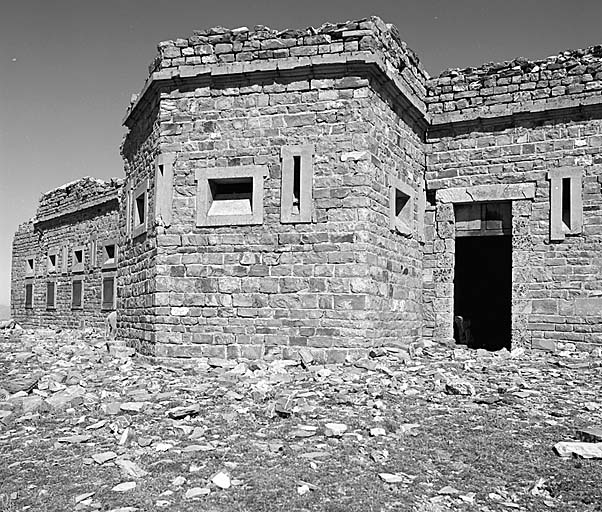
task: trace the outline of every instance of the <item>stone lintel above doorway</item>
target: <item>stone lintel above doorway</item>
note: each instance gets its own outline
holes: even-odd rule
[[[467,203],[476,202],[499,201],[533,199],[535,196],[535,183],[517,183],[515,184],[502,184],[480,185],[442,189],[436,190],[436,201],[442,203]]]

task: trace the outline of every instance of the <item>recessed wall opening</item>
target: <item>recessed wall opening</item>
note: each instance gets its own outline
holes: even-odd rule
[[[145,196],[146,195],[142,194],[135,198],[135,203],[136,219],[135,217],[136,226],[144,224],[145,218]]]
[[[102,310],[110,310],[114,309],[115,305],[115,276],[108,276],[103,278],[102,283]]]
[[[75,250],[74,253],[74,259],[75,259],[74,263],[77,264],[82,264],[83,262],[83,250]]]
[[[510,349],[511,333],[511,236],[456,237],[456,248],[454,288],[454,337],[458,343],[466,344],[472,348],[483,348],[489,350],[498,350],[505,347]]]
[[[55,307],[56,292],[55,283],[54,281],[49,281],[48,283],[47,281],[46,300],[46,305],[47,309],[54,309]]]
[[[48,272],[56,272],[57,256],[56,254],[49,254],[48,257]]]
[[[402,217],[404,221],[407,221],[407,216],[404,210],[409,201],[410,197],[399,189],[395,189],[395,215],[398,216],[403,213]]]
[[[33,283],[26,283],[25,288],[25,308],[28,309],[32,309],[33,307]]]
[[[457,343],[465,344],[472,348],[481,348],[493,351],[511,347],[512,251],[511,222],[511,202],[461,204],[456,207],[455,271],[454,280],[454,337]]]
[[[243,178],[209,179],[209,199],[210,205],[208,213],[209,216],[238,215],[252,215],[253,211],[253,177],[245,177]]]
[[[83,280],[72,280],[72,309],[81,309],[83,306]]]
[[[301,181],[301,155],[293,155],[293,188],[292,209],[291,213],[296,215],[300,213]]]
[[[569,230],[571,227],[571,178],[567,177],[562,179],[562,221]]]

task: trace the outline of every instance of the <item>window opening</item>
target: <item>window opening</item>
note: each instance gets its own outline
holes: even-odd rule
[[[308,223],[312,221],[313,211],[313,157],[315,149],[313,144],[282,146],[281,151],[282,174],[281,179],[281,223]]]
[[[72,283],[72,309],[81,309],[83,305],[83,280],[74,280]]]
[[[116,244],[112,243],[107,243],[103,245],[102,254],[103,254],[102,269],[111,268],[115,268],[117,263],[117,249]]]
[[[562,220],[568,229],[570,229],[571,223],[571,178],[562,178]]]
[[[297,215],[300,213],[301,207],[301,195],[300,191],[301,187],[301,155],[293,155],[293,187],[292,194],[293,192],[292,205],[292,214]]]
[[[25,308],[30,309],[34,308],[33,307],[33,283],[26,283],[25,288]]]
[[[140,225],[144,223],[145,213],[145,205],[144,194],[142,194],[136,198],[136,218],[137,224],[135,225]]]
[[[48,283],[47,281],[46,300],[46,305],[47,309],[54,309],[55,307],[55,292],[56,290],[54,281],[49,281]]]
[[[244,178],[214,179],[209,179],[210,199],[210,206],[208,214],[212,216],[227,215],[252,215],[253,211],[253,177],[246,177]]]
[[[72,270],[74,272],[83,272],[84,268],[84,249],[81,247],[73,249],[73,253]]]
[[[102,288],[102,310],[114,309],[115,299],[115,276],[109,276],[104,278],[103,277]]]
[[[33,275],[35,272],[35,259],[33,258],[28,258],[26,261],[26,275]]]
[[[395,178],[391,178],[392,182],[391,184],[389,201],[390,229],[404,235],[411,236],[413,233],[414,215],[413,200],[414,191],[410,186]]]
[[[55,254],[49,254],[48,257],[48,272],[54,272],[56,271],[57,259],[57,255]]]

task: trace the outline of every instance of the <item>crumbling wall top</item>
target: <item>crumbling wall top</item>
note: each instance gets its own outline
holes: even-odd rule
[[[205,30],[195,30],[193,35],[188,38],[164,41],[158,44],[158,55],[149,68],[149,73],[162,69],[185,64],[193,65],[238,62],[296,56],[302,57],[346,51],[377,50],[384,51],[396,69],[412,68],[423,79],[428,79],[429,75],[422,66],[416,54],[401,40],[397,27],[385,23],[378,17],[373,17],[341,23],[325,23],[316,28],[276,30],[259,24],[252,29],[245,27],[230,29],[222,27],[216,27]],[[344,45],[339,47],[336,43]]]
[[[190,38],[165,41],[158,44],[158,55],[149,68],[150,75],[140,95],[133,96],[124,121],[130,128],[137,112],[155,96],[157,84],[203,76],[214,78],[258,72],[281,73],[304,69],[310,77],[314,66],[334,66],[339,68],[363,63],[377,66],[381,70],[418,112],[418,116],[425,117],[426,111],[424,104],[425,86],[429,76],[416,55],[400,38],[396,28],[376,17],[336,24],[326,23],[317,28],[295,29],[277,31],[261,25],[250,29],[246,27],[231,29],[220,27],[196,31]]]
[[[117,199],[119,191],[123,184],[123,180],[116,178],[106,181],[89,177],[82,178],[68,183],[42,194],[37,210],[34,222],[41,222],[110,201],[110,200]]]
[[[499,63],[489,63],[481,66],[446,70],[439,76],[428,81],[426,101],[435,123],[459,121],[477,117],[491,117],[522,112],[531,112],[595,104],[601,102],[602,80],[602,44],[583,49],[566,51],[540,60],[531,60],[520,58]]]

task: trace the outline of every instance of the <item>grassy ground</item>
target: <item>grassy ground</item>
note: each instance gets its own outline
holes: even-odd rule
[[[138,359],[117,359],[109,356],[100,340],[87,333],[55,333],[48,331],[3,339],[0,348],[0,386],[11,396],[0,405],[4,419],[0,426],[0,510],[62,511],[66,510],[215,511],[411,511],[422,512],[461,511],[556,510],[581,512],[602,510],[602,460],[561,459],[552,450],[554,443],[576,439],[576,428],[602,425],[600,359],[575,359],[568,355],[523,354],[513,357],[434,347],[422,350],[407,364],[391,355],[374,359],[374,371],[350,365],[308,366],[253,363],[231,367],[212,367],[202,363],[182,368],[153,365]],[[23,411],[23,396],[60,394],[62,387],[80,386],[83,394],[54,409],[44,403],[29,414]],[[199,415],[172,420],[167,413],[175,407],[199,403]],[[474,386],[475,394],[454,396],[445,385],[459,379]],[[138,478],[126,474],[115,461],[128,460],[148,474]],[[220,471],[228,473],[232,486],[223,490],[210,481]],[[107,407],[129,402],[141,403],[139,412],[120,409],[115,415]],[[41,379],[31,392],[13,393],[33,375]],[[348,427],[341,436],[332,436],[324,426],[332,421]],[[91,456],[112,450],[117,458],[99,465]],[[81,434],[91,437],[79,443],[60,442],[60,438]],[[121,492],[111,490],[119,483],[135,481],[135,489]],[[197,486],[210,494],[191,499],[185,494]],[[397,474],[398,483],[385,483],[380,473]],[[374,427],[384,428],[385,435],[370,435]],[[126,443],[120,444],[126,427],[130,432]]]

